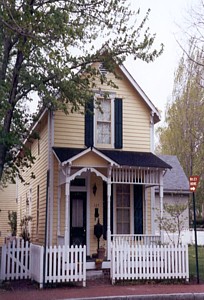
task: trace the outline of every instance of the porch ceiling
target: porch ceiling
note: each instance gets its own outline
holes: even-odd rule
[[[171,169],[172,167],[161,159],[152,153],[150,152],[137,152],[129,151],[107,150],[102,150],[96,149],[98,154],[104,157],[104,156],[108,158],[107,159],[109,162],[111,160],[114,164],[122,166],[129,166],[133,167],[150,168]],[[88,149],[76,148],[62,148],[54,147],[53,149],[56,155],[61,162],[69,161],[72,157],[76,156],[79,157],[80,155],[83,156],[83,152]]]

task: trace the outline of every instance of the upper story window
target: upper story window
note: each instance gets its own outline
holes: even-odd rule
[[[88,103],[86,112],[85,117],[85,144],[88,148],[94,146],[100,148],[110,148],[121,149],[123,141],[123,128],[122,124],[123,120],[122,99],[120,98],[115,98],[113,93],[106,97],[99,94],[95,94],[94,101],[93,100]]]
[[[101,97],[97,97],[96,101],[100,104],[100,109],[95,109],[95,122],[94,131],[95,141],[94,145],[100,147],[105,147],[107,146],[113,148],[114,132],[114,126],[113,128],[114,123],[114,119],[113,110],[114,112],[113,102],[114,98],[109,97],[107,98],[103,97],[99,96]]]

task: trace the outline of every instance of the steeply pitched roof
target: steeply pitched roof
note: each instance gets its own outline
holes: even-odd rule
[[[153,116],[154,122],[155,124],[160,121],[161,116],[158,110],[142,89],[129,72],[125,67],[124,65],[120,65],[119,67],[120,69],[134,88],[142,98],[146,104],[151,110],[153,112]]]
[[[107,150],[102,150],[96,149],[97,152],[100,156],[100,153],[104,156],[109,160],[110,160],[117,165],[124,166],[140,167],[149,168],[157,168],[166,169],[171,168],[171,165],[170,165],[152,153],[148,152],[137,152],[129,151]],[[73,157],[74,156],[82,154],[88,149],[65,148],[61,148],[55,147],[53,149],[56,155],[61,162],[67,161]],[[94,150],[96,148],[93,148],[93,152]]]
[[[168,155],[159,155],[157,156],[168,164],[172,166],[172,168],[171,170],[167,170],[164,176],[164,191],[167,192],[180,192],[189,193],[189,184],[187,176],[186,176],[182,167],[177,157],[176,156]]]

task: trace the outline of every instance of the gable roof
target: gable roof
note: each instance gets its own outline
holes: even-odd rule
[[[170,165],[152,153],[150,152],[137,152],[129,151],[107,150],[101,150],[94,148],[89,148],[91,152],[92,151],[110,162],[114,165],[125,166],[137,167],[146,168],[157,168],[166,169],[171,168],[171,165]],[[74,156],[78,157],[87,153],[87,149],[73,148],[69,148],[53,147],[53,150],[58,159],[61,163],[65,162],[69,162]]]
[[[182,167],[177,157],[172,155],[158,155],[158,157],[164,161],[172,166],[172,168],[171,170],[167,170],[164,176],[164,192],[175,192],[190,193],[189,190],[189,184],[187,176],[186,176]]]
[[[155,124],[160,121],[161,116],[160,115],[159,111],[151,101],[139,85],[123,64],[117,66],[119,67],[119,68],[133,87],[138,93],[142,98],[148,107],[149,107],[153,114],[153,119]],[[49,108],[43,108],[43,107],[39,110],[38,114],[38,118],[37,121],[32,124],[31,129],[32,130],[38,124],[40,119],[41,119],[41,115],[42,117],[48,109]]]
[[[153,117],[154,121],[155,124],[160,121],[161,116],[158,110],[145,93],[142,89],[129,72],[125,67],[124,65],[119,65],[120,70],[121,70],[126,77],[132,85],[134,88],[139,94],[153,113]]]

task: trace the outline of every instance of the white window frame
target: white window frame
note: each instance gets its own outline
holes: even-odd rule
[[[134,211],[133,194],[133,185],[130,185],[130,233],[128,234],[134,234]],[[113,234],[118,234],[117,231],[117,212],[116,214],[117,207],[116,202],[117,204],[116,197],[117,197],[116,190],[116,183],[113,188],[113,200],[114,198],[113,207],[113,221],[114,219],[113,226]]]
[[[95,93],[94,100],[94,137],[94,145],[95,147],[104,148],[114,148],[114,137],[115,139],[114,128],[115,121],[114,114],[114,104],[115,94],[111,93],[107,98],[108,99],[110,99],[111,103],[111,143],[107,144],[103,143],[97,143],[97,116],[98,106],[97,101],[104,98],[103,95],[104,94]]]

